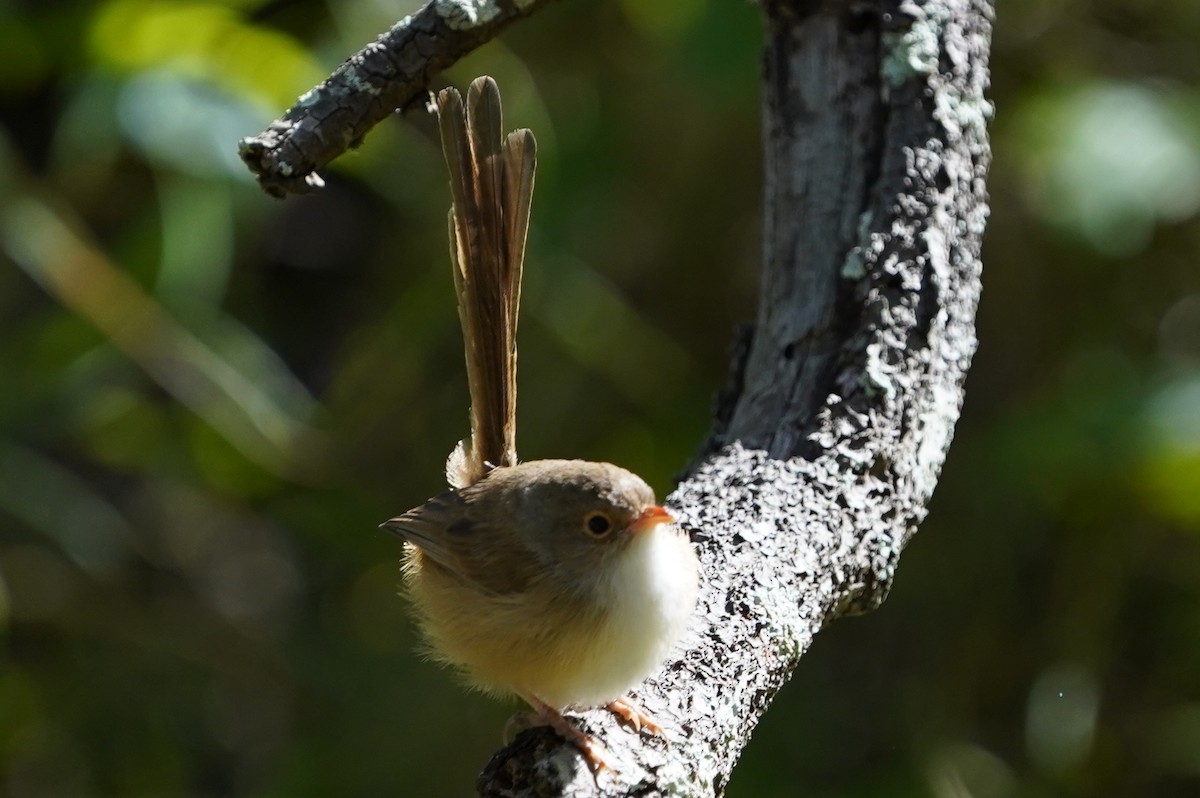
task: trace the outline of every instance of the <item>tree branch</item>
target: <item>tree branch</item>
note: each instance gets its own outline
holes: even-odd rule
[[[667,501],[699,545],[705,582],[695,627],[665,670],[645,683],[635,696],[666,729],[666,739],[634,736],[603,709],[577,714],[582,728],[604,741],[616,768],[593,777],[576,749],[546,729],[530,729],[493,757],[476,783],[483,796],[720,796],[753,727],[822,626],[840,615],[872,609],[886,598],[901,551],[923,518],[959,416],[964,377],[975,348],[974,318],[980,287],[980,244],[987,213],[984,183],[989,157],[985,124],[992,0],[761,0],[765,15],[764,144],[766,148],[764,259],[759,315],[755,328],[739,340],[734,373],[719,400],[716,426],[703,458]],[[436,72],[550,0],[434,0],[352,58],[259,136],[242,141],[242,155],[267,191],[278,196],[320,186],[315,171],[361,139],[376,122],[418,98]]]
[[[479,46],[496,37],[508,24],[549,4],[553,0],[431,0],[416,13],[404,19],[346,61],[321,84],[300,97],[296,104],[261,133],[239,141],[239,154],[266,192],[279,198],[291,193],[308,193],[324,185],[317,171],[348,149],[358,145],[370,129],[399,109],[404,109],[426,96],[427,88],[433,77]]]
[[[821,627],[840,615],[872,609],[886,598],[901,550],[923,519],[958,418],[965,375],[976,345],[974,318],[980,287],[980,243],[987,215],[984,181],[990,155],[984,123],[992,111],[985,97],[992,0],[829,2],[765,0],[767,38],[764,99],[766,162],[764,270],[758,324],[723,398],[708,454],[668,500],[699,545],[705,582],[696,628],[667,669],[644,685],[636,697],[666,727],[668,740],[636,737],[602,710],[579,713],[583,728],[605,741],[617,767],[593,778],[572,746],[544,729],[530,730],[492,758],[476,785],[485,796],[720,796],[754,725]]]

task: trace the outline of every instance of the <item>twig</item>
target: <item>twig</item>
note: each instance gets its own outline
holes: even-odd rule
[[[239,154],[267,193],[277,197],[307,193],[322,187],[323,181],[316,172],[348,149],[358,146],[370,129],[397,110],[403,110],[426,98],[428,85],[437,74],[494,37],[515,20],[530,15],[554,0],[431,0],[422,9],[404,19],[342,64],[328,79],[299,98],[296,104],[259,134],[239,141]]]

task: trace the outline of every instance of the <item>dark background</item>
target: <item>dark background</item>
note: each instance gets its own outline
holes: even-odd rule
[[[416,6],[415,2],[22,2],[0,2],[0,528],[0,792],[12,795],[465,795],[514,707],[466,693],[419,655],[398,587],[399,544],[374,527],[441,489],[444,457],[466,430],[466,392],[447,256],[445,174],[430,118],[418,111],[386,123],[329,170],[324,193],[280,202],[262,195],[236,157],[236,140],[261,128],[348,55]],[[1200,794],[1200,46],[1200,5],[1193,1],[1003,0],[994,32],[992,197],[978,355],[968,382],[966,408],[927,521],[905,554],[891,600],[871,617],[840,621],[820,636],[757,733],[733,779],[730,796],[1187,796]],[[641,473],[663,494],[705,436],[735,323],[753,318],[760,244],[759,13],[739,0],[562,0],[485,47],[444,76],[459,86],[486,72],[501,83],[510,126],[533,127],[541,147],[521,337],[519,448],[524,459],[559,456],[614,460]]]

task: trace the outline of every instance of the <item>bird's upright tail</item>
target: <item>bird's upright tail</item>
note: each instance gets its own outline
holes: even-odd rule
[[[460,93],[452,87],[440,91],[437,100],[441,140],[449,172],[453,203],[450,212],[450,248],[464,342],[471,403],[471,436],[460,443],[447,461],[447,477],[453,487],[462,487],[478,481],[493,466],[515,465],[516,339],[523,261],[536,166],[536,143],[531,130],[522,129],[503,135],[500,94],[494,79],[484,76],[473,81],[468,90],[465,108]]]

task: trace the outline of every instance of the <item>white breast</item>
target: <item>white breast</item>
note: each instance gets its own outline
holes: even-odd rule
[[[686,536],[673,525],[661,525],[636,535],[614,565],[611,578],[601,589],[605,602],[611,609],[607,620],[598,631],[579,670],[556,685],[552,695],[541,695],[542,699],[554,706],[600,706],[618,698],[658,669],[673,646],[687,629],[695,608],[698,585],[698,568],[695,554]]]

